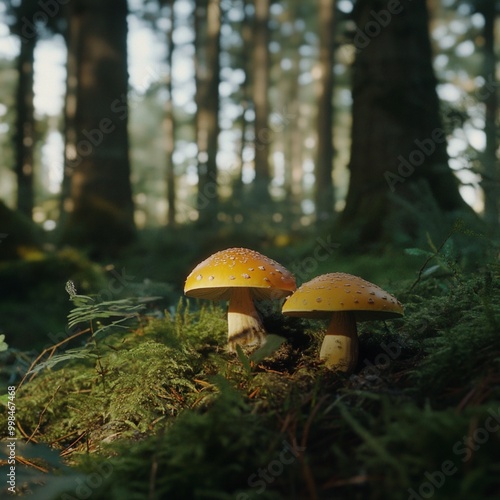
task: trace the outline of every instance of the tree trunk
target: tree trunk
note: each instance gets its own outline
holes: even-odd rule
[[[483,36],[485,41],[483,49],[484,58],[483,67],[483,75],[485,82],[483,89],[481,89],[479,97],[484,100],[486,110],[485,117],[485,124],[486,146],[483,156],[484,172],[482,186],[484,193],[484,218],[492,230],[498,232],[500,201],[500,167],[497,155],[498,144],[496,120],[498,109],[498,99],[497,92],[498,84],[496,77],[495,36],[496,4],[492,1],[483,1],[478,3],[478,10],[484,18]]]
[[[196,49],[196,101],[197,105],[196,122],[196,134],[198,150],[198,193],[197,206],[199,214],[199,223],[205,225],[212,225],[216,223],[218,204],[217,168],[216,159],[218,147],[219,125],[218,121],[219,101],[220,65],[219,59],[220,45],[220,31],[221,21],[220,0],[206,0],[197,2],[195,15]]]
[[[64,150],[64,161],[63,176],[61,188],[60,205],[60,215],[58,223],[59,228],[65,228],[67,221],[67,216],[72,205],[71,196],[71,180],[73,172],[72,163],[77,159],[77,135],[76,120],[78,77],[78,65],[76,47],[77,49],[81,28],[81,16],[75,15],[74,8],[74,4],[71,3],[65,6],[65,15],[68,25],[65,35],[67,50],[66,75],[66,90],[64,108],[64,137],[65,141]]]
[[[33,75],[34,53],[36,42],[36,37],[21,38],[20,51],[17,62],[18,76],[16,103],[17,116],[16,121],[15,143],[16,159],[15,168],[18,186],[17,197],[17,208],[22,214],[31,219],[34,205],[34,197],[33,174],[34,167],[33,158],[33,152],[35,144],[35,133]]]
[[[341,223],[342,228],[354,228],[360,241],[368,243],[392,239],[394,231],[384,226],[388,216],[396,210],[388,195],[394,193],[412,203],[419,199],[418,187],[425,183],[434,197],[438,207],[444,211],[452,211],[466,207],[459,193],[457,180],[447,165],[446,138],[441,123],[435,77],[431,62],[431,49],[428,31],[428,14],[425,2],[403,0],[380,20],[374,21],[373,12],[380,12],[380,3],[376,0],[359,0],[354,12],[357,28],[354,40],[357,51],[352,77],[353,117],[350,169],[350,184]]]
[[[172,74],[173,76],[172,66],[174,46],[173,36],[174,26],[174,6],[175,0],[168,0],[170,12],[170,27],[167,37],[167,63],[169,70],[166,86],[168,97],[166,104],[164,122],[165,144],[166,166],[166,175],[167,195],[168,209],[167,224],[171,227],[175,226],[176,222],[176,189],[173,156],[175,145],[175,129],[172,94]]]
[[[319,0],[319,27],[320,53],[319,57],[320,77],[318,82],[317,115],[317,152],[315,170],[316,181],[315,186],[315,194],[316,216],[317,222],[322,223],[332,218],[334,206],[334,197],[332,177],[333,157],[334,153],[333,144],[333,107],[332,102],[334,81],[333,76],[335,25],[334,15],[335,5],[334,0]]]
[[[269,198],[268,186],[271,178],[270,171],[269,158],[271,138],[271,131],[268,124],[269,114],[269,100],[268,96],[270,59],[269,52],[269,26],[270,0],[254,0],[255,13],[253,31],[253,75],[252,82],[255,117],[254,127],[255,141],[255,152],[254,165],[255,171],[254,192],[259,202],[266,202]]]
[[[128,90],[127,55],[127,0],[117,0],[111,3],[98,0],[80,0],[74,4],[73,15],[80,18],[77,23],[80,27],[76,40],[70,35],[69,39],[77,45],[67,49],[76,55],[78,87],[76,93],[75,127],[76,131],[76,157],[68,165],[71,170],[71,201],[64,206],[69,212],[62,240],[68,243],[93,248],[98,254],[114,252],[130,242],[134,235],[133,206],[130,180],[129,145],[127,128],[128,116],[127,94]]]
[[[284,77],[286,85],[284,109],[290,118],[285,127],[285,174],[284,183],[288,210],[287,214],[290,223],[296,225],[302,213],[301,203],[303,198],[303,188],[302,184],[303,174],[302,168],[303,154],[303,135],[302,124],[303,120],[301,116],[299,79],[300,75],[300,63],[301,59],[299,48],[303,40],[303,34],[294,23],[287,45],[291,62],[291,67]],[[288,7],[288,21],[293,24],[300,15],[299,6],[293,0]]]
[[[238,120],[238,125],[241,131],[241,141],[239,147],[239,170],[233,184],[233,198],[240,207],[244,193],[243,184],[244,152],[246,145],[247,130],[249,127],[249,122],[246,116],[246,112],[249,108],[249,104],[251,100],[250,89],[250,81],[249,74],[251,71],[250,57],[252,40],[252,29],[248,19],[247,8],[247,0],[243,0],[242,6],[243,12],[243,18],[241,24],[241,35],[242,39],[241,58],[241,68],[244,73],[244,80],[241,85],[241,100],[242,112]]]

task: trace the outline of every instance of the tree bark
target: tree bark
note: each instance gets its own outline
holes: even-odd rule
[[[500,208],[500,167],[497,155],[498,144],[496,119],[498,110],[498,98],[497,93],[498,83],[496,76],[495,35],[496,5],[494,1],[483,1],[478,3],[478,10],[484,18],[483,34],[485,43],[483,49],[484,58],[483,65],[483,75],[485,82],[483,89],[481,89],[479,97],[484,100],[486,110],[485,117],[485,124],[486,146],[483,156],[484,171],[482,183],[484,194],[484,217],[492,231],[498,232]]]
[[[65,16],[67,20],[67,29],[65,35],[67,49],[66,68],[66,89],[64,107],[64,158],[63,177],[61,186],[59,228],[65,228],[67,221],[67,216],[72,205],[71,196],[71,179],[73,172],[72,163],[77,159],[77,135],[76,120],[78,77],[77,45],[81,30],[81,16],[74,14],[74,3],[69,3],[65,8]]]
[[[398,10],[384,26],[373,19],[373,12],[380,12],[380,3],[376,0],[359,0],[354,12],[357,29],[354,40],[357,50],[352,76],[353,116],[349,190],[341,222],[342,228],[356,228],[359,240],[370,243],[393,238],[393,230],[384,227],[388,217],[396,209],[389,196],[392,192],[412,203],[419,199],[419,187],[423,180],[435,199],[437,206],[445,212],[465,208],[465,204],[459,193],[457,180],[447,165],[446,139],[442,127],[436,90],[436,81],[431,62],[431,49],[428,30],[428,14],[425,2],[401,0]]]
[[[239,147],[239,170],[233,184],[233,197],[240,206],[244,193],[243,173],[244,165],[244,152],[246,145],[247,135],[247,131],[249,127],[249,122],[245,114],[249,108],[249,103],[251,102],[250,87],[250,80],[249,75],[251,71],[251,59],[252,29],[247,12],[247,0],[243,0],[242,6],[243,12],[243,18],[240,26],[242,42],[241,55],[241,68],[244,73],[244,80],[241,85],[241,100],[242,112],[238,120],[238,126],[241,131],[241,139]]]
[[[134,235],[133,206],[130,179],[129,144],[127,127],[128,119],[127,24],[127,0],[117,0],[111,3],[97,0],[80,0],[74,4],[73,16],[79,16],[78,24],[80,28],[76,40],[69,38],[77,46],[70,46],[68,50],[75,54],[77,67],[77,80],[75,120],[76,140],[75,157],[68,166],[72,170],[70,200],[65,206],[69,213],[63,235],[63,242],[92,248],[99,254],[115,252],[130,242]]]
[[[175,130],[174,115],[172,93],[172,76],[173,74],[172,67],[174,47],[173,35],[175,18],[174,15],[174,6],[175,0],[168,0],[170,12],[170,26],[167,37],[167,64],[169,69],[169,73],[167,79],[166,88],[168,95],[168,99],[165,106],[164,128],[165,136],[166,174],[167,196],[168,209],[167,222],[168,226],[173,227],[176,223],[176,189],[173,156],[175,145]]]
[[[335,27],[335,18],[334,14],[335,6],[334,0],[319,0],[319,7],[318,11],[319,23],[320,54],[319,59],[320,77],[318,82],[317,113],[317,149],[315,171],[316,182],[315,187],[315,197],[316,219],[320,224],[332,218],[334,206],[334,196],[332,174],[334,150],[333,145],[333,107],[332,102],[334,81],[333,74]]]
[[[259,202],[266,202],[270,199],[268,188],[271,177],[269,160],[271,137],[271,131],[268,123],[269,115],[269,99],[268,95],[270,58],[269,53],[269,30],[268,26],[270,11],[270,0],[254,0],[255,9],[253,31],[253,52],[252,56],[253,66],[252,86],[253,90],[253,99],[255,115],[254,127],[255,141],[255,150],[254,167],[255,171],[254,188],[254,193]]]
[[[22,214],[31,219],[34,206],[34,198],[33,173],[34,169],[33,154],[35,143],[34,94],[33,81],[34,52],[36,43],[36,37],[21,38],[20,51],[17,62],[18,78],[16,101],[17,115],[16,119],[15,146],[15,168],[18,186],[17,197],[17,208]]]
[[[284,76],[286,88],[285,93],[285,102],[282,106],[290,120],[286,122],[284,143],[285,164],[286,162],[284,184],[288,210],[287,215],[291,224],[296,224],[302,213],[301,203],[303,199],[303,172],[302,168],[303,156],[303,120],[301,116],[299,80],[300,74],[300,63],[301,59],[299,48],[303,39],[303,34],[295,24],[287,45],[291,66],[289,70]],[[290,2],[288,10],[288,21],[293,24],[297,18],[301,16],[299,5],[295,2]]]
[[[198,149],[198,193],[197,206],[199,215],[198,222],[204,225],[212,225],[216,223],[218,204],[217,164],[216,159],[218,147],[219,125],[218,121],[219,103],[220,64],[219,60],[221,15],[220,0],[204,0],[197,3],[195,15],[196,47],[196,101],[197,105],[196,122],[196,137]]]

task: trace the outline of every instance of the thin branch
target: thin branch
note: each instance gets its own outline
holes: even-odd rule
[[[38,430],[41,425],[43,417],[46,411],[51,403],[55,398],[55,397],[61,386],[60,384],[56,389],[50,400],[48,402],[42,411],[39,416],[39,419],[37,425],[30,436],[25,443],[29,443],[32,439]]]
[[[86,329],[78,332],[68,337],[56,344],[50,347],[43,350],[39,355],[32,363],[24,376],[17,387],[17,390],[19,390],[25,381],[28,375],[43,357],[49,352],[50,352],[48,359],[52,357],[57,348],[71,340],[81,335],[90,331],[90,329]],[[33,374],[29,381],[33,379],[36,374]]]

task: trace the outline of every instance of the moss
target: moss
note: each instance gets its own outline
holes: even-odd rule
[[[451,400],[456,400],[457,396],[465,397],[467,393],[479,384],[485,384],[483,391],[493,390],[498,397],[499,392],[494,390],[494,382],[490,375],[498,369],[500,358],[500,346],[498,342],[498,328],[500,324],[500,274],[498,266],[492,266],[479,273],[461,277],[446,283],[432,300],[426,300],[430,283],[422,285],[421,296],[418,300],[419,307],[413,306],[414,314],[406,319],[403,332],[420,344],[423,359],[413,374],[413,383],[426,395],[432,387],[432,392],[441,395],[441,404],[449,404],[448,393]]]
[[[175,415],[186,403],[185,394],[195,391],[195,386],[191,379],[193,375],[193,363],[188,354],[154,341],[146,341],[123,353],[115,353],[108,356],[100,363],[105,373],[101,381],[101,391],[105,393],[107,398],[107,420],[113,422],[124,422],[142,432],[146,431],[158,417],[165,415]]]
[[[414,490],[416,498],[493,498],[500,487],[498,454],[500,414],[498,325],[500,321],[500,265],[486,262],[480,272],[470,273],[458,264],[451,271],[422,273],[418,282],[395,282],[393,293],[407,306],[404,319],[360,324],[360,363],[352,375],[338,374],[324,368],[316,357],[325,327],[320,323],[281,317],[269,303],[260,306],[268,331],[286,340],[263,359],[255,353],[228,353],[226,311],[219,305],[181,300],[162,317],[140,316],[136,327],[108,331],[80,348],[85,357],[71,359],[44,370],[18,391],[18,421],[25,434],[65,452],[72,471],[88,477],[102,470],[100,487],[92,488],[92,498],[238,498],[396,499],[409,498]],[[6,429],[5,416],[0,415],[0,429]]]

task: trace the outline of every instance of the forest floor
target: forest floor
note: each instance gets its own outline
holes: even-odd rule
[[[279,303],[260,303],[259,308],[270,340],[256,352],[227,352],[227,320],[224,305],[182,298],[182,281],[201,256],[187,248],[177,249],[167,241],[145,260],[139,247],[117,265],[92,263],[73,250],[32,254],[0,266],[0,278],[10,292],[2,297],[1,316],[8,349],[0,353],[2,385],[16,390],[0,394],[0,404],[15,403],[15,422],[9,411],[0,413],[0,447],[1,494],[9,493],[8,473],[13,449],[15,454],[15,490],[19,495],[38,499],[300,499],[498,499],[500,488],[500,335],[500,267],[496,250],[489,245],[470,251],[451,235],[425,247],[363,255],[342,251],[331,237],[314,238],[307,243],[257,248],[293,271],[300,282],[325,272],[348,271],[380,285],[405,304],[405,317],[385,322],[368,322],[359,324],[360,352],[357,368],[349,375],[327,369],[317,358],[326,323],[282,316]],[[15,447],[11,446],[9,421],[15,423]],[[63,291],[69,278],[77,288]]]

